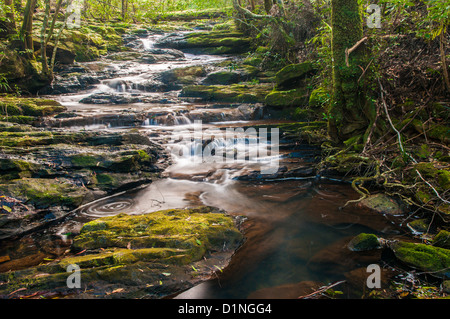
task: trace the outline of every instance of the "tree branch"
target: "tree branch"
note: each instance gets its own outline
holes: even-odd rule
[[[346,48],[345,51],[345,60],[347,67],[349,67],[349,63],[348,59],[350,54],[358,48],[362,43],[368,39],[368,37],[366,36],[360,40],[352,47],[350,49]]]

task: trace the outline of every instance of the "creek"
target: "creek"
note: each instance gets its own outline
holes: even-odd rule
[[[265,116],[262,106],[203,101],[193,98],[179,98],[179,89],[160,92],[147,89],[158,74],[178,68],[201,65],[209,70],[222,61],[236,57],[198,54],[185,52],[183,57],[177,57],[174,53],[155,48],[154,43],[163,35],[151,35],[141,40],[143,51],[173,55],[171,60],[148,63],[133,61],[102,61],[113,76],[107,77],[87,89],[73,93],[46,96],[57,100],[78,116],[76,120],[66,117],[55,122],[54,126],[72,130],[92,130],[123,131],[136,130],[168,149],[172,161],[161,178],[147,186],[127,191],[84,205],[62,221],[36,233],[25,252],[29,254],[48,245],[55,245],[55,238],[63,248],[67,233],[77,233],[85,222],[101,217],[124,212],[128,214],[142,214],[170,208],[181,208],[204,205],[217,207],[231,214],[246,217],[243,226],[246,240],[233,256],[228,267],[217,272],[213,278],[172,298],[221,298],[276,297],[269,288],[284,287],[296,294],[312,292],[299,283],[314,282],[325,284],[344,279],[352,269],[366,266],[372,260],[379,260],[379,252],[367,253],[364,259],[348,251],[344,244],[352,237],[363,232],[373,232],[387,237],[402,235],[390,217],[352,207],[342,208],[347,201],[359,198],[350,185],[315,175],[309,168],[321,151],[312,146],[292,143],[281,136],[277,141],[270,129],[268,139],[261,139],[261,134],[248,137],[242,129],[252,128],[273,127],[284,122]],[[207,161],[201,151],[205,141],[214,141],[213,149],[216,155],[231,152],[230,161]],[[264,165],[275,166],[280,169],[303,167],[303,174],[291,177],[280,174],[259,174]],[[227,129],[234,129],[232,138],[218,137]],[[352,292],[346,291],[344,297],[353,297]],[[201,133],[201,140],[195,138],[196,131]],[[20,243],[8,243],[8,249]],[[84,64],[94,66],[96,61]]]

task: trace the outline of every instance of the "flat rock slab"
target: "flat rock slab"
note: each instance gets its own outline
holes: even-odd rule
[[[179,292],[209,278],[215,271],[220,270],[227,265],[231,256],[240,245],[244,237],[238,228],[240,218],[231,216],[213,207],[202,206],[190,209],[172,209],[140,215],[121,214],[97,219],[85,224],[78,235],[73,239],[72,252],[81,252],[47,264],[28,269],[0,274],[0,282],[8,282],[8,285],[0,285],[0,296],[14,298],[38,294],[49,290],[74,297],[103,298],[123,297],[128,298],[159,298]],[[81,289],[68,287],[68,279],[71,274],[68,270],[79,269]]]

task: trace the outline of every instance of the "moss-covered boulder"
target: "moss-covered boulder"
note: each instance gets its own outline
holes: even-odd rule
[[[428,273],[433,276],[448,278],[450,278],[450,250],[425,244],[405,242],[398,241],[389,244],[397,259],[411,267]]]
[[[217,31],[199,32],[195,32],[179,35],[181,34],[171,34],[159,40],[155,46],[179,49],[190,49],[198,52],[212,54],[230,54],[243,53],[248,51],[251,45],[251,39],[247,37],[242,33],[234,30],[215,30]]]
[[[267,94],[271,91],[271,85],[265,84],[233,84],[231,85],[190,85],[183,87],[179,97],[196,97],[201,98],[207,101],[217,101],[235,103],[263,103]]]
[[[401,215],[404,213],[402,208],[398,202],[394,199],[382,193],[371,195],[361,201],[357,205],[361,208],[366,208],[381,214],[392,215]]]
[[[298,107],[307,105],[309,98],[308,91],[302,88],[299,88],[286,91],[274,91],[268,94],[265,98],[265,104],[270,107],[278,108],[289,107]]]
[[[377,249],[382,247],[382,243],[381,241],[377,236],[373,234],[362,233],[351,239],[347,246],[351,251],[363,251]]]
[[[235,228],[233,219],[226,215],[217,213],[212,207],[200,207],[195,209],[175,210],[166,210],[137,216],[122,214],[95,220],[84,225],[79,235],[74,239],[73,246],[77,250],[113,247],[124,248],[131,245],[134,249],[152,247],[176,249],[184,249],[183,254],[189,254],[193,260],[202,256],[208,250],[220,250],[224,245],[235,246],[242,238],[241,233]]]
[[[197,66],[191,66],[179,68],[175,68],[170,70],[165,71],[159,74],[157,78],[166,85],[168,89],[181,89],[183,85],[189,85],[196,84],[202,77],[206,76],[206,70],[204,66],[199,65]]]
[[[0,285],[0,295],[4,296],[16,291],[14,297],[48,289],[57,292],[93,296],[100,298],[145,296],[149,298],[157,298],[172,294],[190,287],[195,283],[208,279],[212,273],[210,268],[221,269],[227,265],[232,254],[244,238],[239,230],[235,219],[224,212],[211,207],[198,207],[190,209],[173,209],[140,215],[130,215],[122,214],[98,219],[87,223],[83,226],[79,235],[74,238],[73,245],[75,251],[82,249],[82,254],[68,256],[60,260],[41,265],[30,269],[0,274],[0,281],[9,280],[9,285]],[[70,274],[66,271],[71,264],[80,268],[80,278],[83,289],[67,289],[67,279]],[[107,293],[118,289],[122,294],[112,295]],[[26,288],[26,292],[17,293],[22,288]]]
[[[216,85],[214,84],[225,85],[232,84],[240,82],[242,77],[241,76],[239,72],[233,71],[217,71],[209,74],[207,76],[202,83],[209,85]]]
[[[301,82],[306,76],[310,75],[315,72],[314,65],[310,62],[305,62],[298,64],[292,64],[288,65],[275,74],[275,80],[278,90],[289,90],[298,87]]]
[[[53,116],[65,111],[67,109],[58,102],[50,99],[30,98],[21,98],[13,96],[4,96],[0,98],[0,121],[16,122],[23,123],[24,121],[30,124],[37,121],[42,117]]]
[[[79,206],[82,202],[87,192],[84,188],[75,185],[66,179],[25,178],[11,180],[4,184],[0,184],[0,192],[9,196],[20,199],[41,208],[47,208],[56,205],[65,206],[72,209]]]
[[[22,54],[18,50],[7,48],[3,49],[2,60],[0,64],[0,73],[7,81],[8,86],[1,91],[16,92],[17,89],[24,93],[28,93],[35,94],[40,89],[44,87],[50,83],[50,79],[42,75],[42,65],[35,60],[28,59]]]

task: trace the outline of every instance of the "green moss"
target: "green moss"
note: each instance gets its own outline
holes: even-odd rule
[[[0,116],[0,121],[6,121],[12,123],[23,124],[27,124],[29,125],[33,124],[36,119],[35,117],[29,116],[18,115],[16,116]]]
[[[66,110],[66,108],[59,103],[53,100],[46,99],[30,98],[2,97],[0,100],[0,115],[25,116],[35,117],[55,115]]]
[[[226,85],[229,84],[237,83],[239,82],[241,77],[239,73],[235,72],[225,71],[218,71],[216,72],[210,73],[204,81],[203,83],[210,84]]]
[[[423,159],[424,159],[428,158],[431,154],[431,151],[428,145],[426,144],[421,144],[420,147],[418,151],[416,151],[416,155]]]
[[[251,39],[244,36],[242,33],[234,31],[229,31],[219,30],[221,31],[196,32],[186,35],[186,43],[183,45],[187,48],[194,48],[202,50],[204,52],[212,54],[225,54],[242,53],[248,51],[251,45]]]
[[[437,174],[438,178],[437,179],[440,187],[445,191],[450,189],[450,171],[446,170],[439,170]]]
[[[412,267],[427,272],[435,276],[446,277],[450,277],[450,250],[438,247],[436,247],[424,244],[403,242],[396,242],[391,244],[391,247],[395,255],[399,260]]]
[[[275,80],[278,88],[282,88],[289,89],[298,86],[298,81],[314,71],[314,65],[310,62],[305,62],[298,64],[291,64],[285,67],[275,74]]]
[[[425,179],[430,179],[438,182],[439,189],[445,191],[450,189],[450,172],[447,170],[437,168],[434,163],[428,162],[422,162],[415,165],[414,168],[418,170]],[[414,170],[411,172],[412,176],[416,176],[417,173]]]
[[[262,57],[258,56],[248,56],[242,63],[242,64],[257,67],[261,65],[263,61]]]
[[[349,242],[348,247],[350,250],[355,251],[365,251],[370,250],[377,249],[381,247],[380,242],[377,236],[373,234],[361,233],[355,237]]]
[[[434,246],[450,249],[450,232],[445,230],[442,230],[434,237],[432,242]]]
[[[329,103],[331,96],[329,92],[324,88],[320,87],[321,88],[317,88],[312,91],[309,100],[309,106],[312,108],[316,109],[324,107],[325,105]]]
[[[37,207],[45,208],[56,205],[61,206],[66,206],[72,208],[78,207],[82,202],[87,191],[72,184],[64,180],[47,179],[39,178],[23,178],[21,179],[13,180],[6,184],[0,184],[0,191],[12,197],[18,198],[22,200],[27,201],[33,204]]]
[[[199,97],[209,101],[218,101],[234,103],[263,103],[266,95],[272,90],[271,85],[263,84],[258,84],[254,85],[250,84],[233,84],[231,85],[190,85],[183,87],[180,96],[185,97]]]
[[[103,160],[98,157],[93,155],[88,155],[79,154],[72,156],[70,159],[72,164],[76,167],[97,167],[99,162],[103,162],[101,161]]]
[[[265,98],[265,102],[267,106],[276,108],[291,107],[303,106],[307,105],[309,97],[307,90],[298,88],[300,89],[294,89],[287,91],[274,91],[268,94]]]
[[[417,118],[412,120],[407,118],[395,126],[400,129],[404,127],[408,124],[407,128],[412,128],[419,133],[426,134],[426,136],[436,140],[438,140],[444,143],[450,143],[450,127],[446,125],[442,125],[438,124],[428,121],[425,123],[418,119]]]
[[[146,248],[163,248],[184,249],[186,254],[197,260],[208,250],[220,250],[224,243],[228,245],[236,245],[242,238],[240,232],[236,229],[232,218],[223,214],[214,213],[207,206],[194,209],[178,210],[166,210],[137,216],[122,214],[104,218],[85,224],[81,230],[80,235],[75,238],[73,244],[76,249],[92,249],[113,247],[124,248],[130,245],[135,249]]]
[[[38,171],[39,165],[25,161],[16,159],[0,159],[0,179],[7,180],[18,179],[26,177],[31,177],[34,172]]]
[[[164,82],[169,83],[190,84],[194,84],[198,78],[202,77],[206,75],[206,69],[202,66],[189,66],[187,67],[177,68],[166,71],[161,74],[162,78],[163,78]]]

